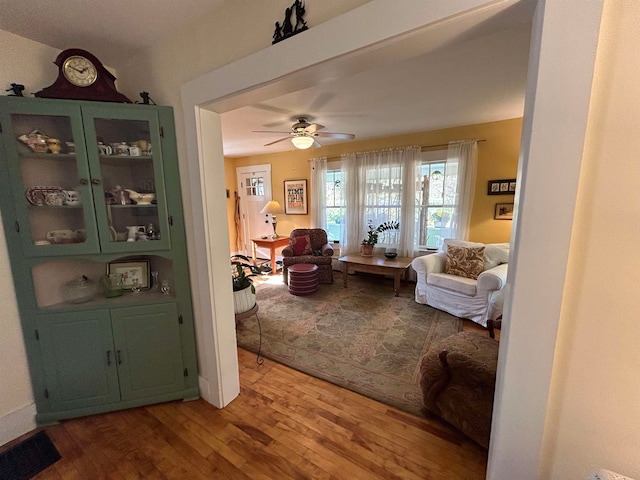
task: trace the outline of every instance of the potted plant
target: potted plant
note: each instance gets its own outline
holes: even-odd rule
[[[370,221],[368,225],[367,237],[361,242],[360,251],[362,256],[373,256],[374,247],[378,242],[379,234],[385,231],[392,230],[397,230],[399,227],[399,222],[389,221],[391,222],[385,222],[380,225],[375,229]]]
[[[252,309],[256,303],[255,287],[253,283],[253,277],[261,273],[260,269],[250,263],[248,257],[241,255],[235,255],[231,257],[232,271],[232,284],[234,299],[234,313],[238,314],[246,312]]]

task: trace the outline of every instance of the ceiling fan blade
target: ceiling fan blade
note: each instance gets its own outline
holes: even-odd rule
[[[269,143],[265,144],[264,146],[269,146],[283,141],[288,140],[291,138],[289,137],[286,137],[279,139]]]
[[[284,131],[274,131],[270,130],[268,131],[251,131],[254,133],[269,133],[284,134],[288,134],[292,132]]]
[[[324,92],[318,95],[309,106],[306,111],[314,112],[318,111],[328,103],[332,100],[336,93]]]
[[[257,103],[259,104],[254,104],[249,106],[251,107],[265,111],[286,115],[290,115],[291,113],[290,111],[274,106],[262,103]]]
[[[304,131],[308,133],[314,133],[318,130],[325,128],[323,125],[317,124],[314,123],[305,128]]]
[[[314,143],[311,145],[315,148],[319,148],[323,146],[322,145],[321,143],[317,141],[318,140],[314,138]]]
[[[321,137],[326,137],[342,139],[353,139],[355,138],[355,134],[342,133],[322,132],[318,132],[314,134]]]

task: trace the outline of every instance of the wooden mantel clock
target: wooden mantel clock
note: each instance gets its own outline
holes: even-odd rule
[[[115,78],[94,55],[84,50],[78,49],[68,49],[61,52],[57,57],[54,63],[59,67],[58,77],[53,84],[36,93],[35,97],[80,100],[89,100],[127,103],[133,103],[126,96],[118,92],[115,86]]]

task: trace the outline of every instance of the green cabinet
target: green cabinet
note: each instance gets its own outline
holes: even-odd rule
[[[64,411],[179,392],[183,391],[185,387],[179,327],[179,318],[175,304],[162,304],[105,310],[37,315],[37,335],[40,346],[51,411]]]
[[[39,425],[65,418],[171,400],[199,397],[193,316],[173,115],[171,107],[15,97],[0,97],[0,204],[36,403]],[[122,265],[132,265],[149,280],[142,286],[151,287],[151,271],[171,286],[166,295],[156,288],[145,288],[140,291],[125,290],[121,296],[108,297],[100,291],[84,303],[73,303],[66,286],[84,276],[97,285],[109,268],[130,268]]]

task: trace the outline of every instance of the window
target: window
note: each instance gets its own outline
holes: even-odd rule
[[[364,211],[366,223],[377,227],[385,222],[400,222],[401,217],[402,197],[402,167],[399,165],[394,165],[367,169],[365,174],[366,182],[365,207]],[[398,243],[398,236],[399,232],[396,230],[389,230],[380,234],[378,245],[383,246],[387,246]]]
[[[264,177],[248,177],[246,180],[246,196],[264,196]]]
[[[342,233],[344,222],[345,210],[345,206],[342,183],[342,173],[338,167],[328,167],[326,175],[326,224],[325,228],[330,242],[339,241],[342,237]]]
[[[416,179],[414,229],[414,242],[420,250],[439,248],[444,239],[455,235],[456,212],[458,173],[458,162],[447,163],[447,150],[422,152],[419,170],[415,172]],[[401,222],[403,206],[402,201],[402,165],[393,163],[367,169],[364,173],[364,191],[357,196],[364,201],[364,224],[370,223],[377,226],[385,222]],[[345,174],[340,167],[340,162],[333,162],[327,165],[326,178],[326,230],[330,241],[346,239],[344,224],[346,209]],[[399,231],[389,230],[380,235],[378,246],[388,246],[399,242]]]
[[[438,249],[444,239],[452,236],[452,223],[455,211],[455,195],[457,176],[448,171],[446,161],[439,161],[423,161],[416,191],[417,205],[416,219],[417,223],[416,240],[421,249]]]

